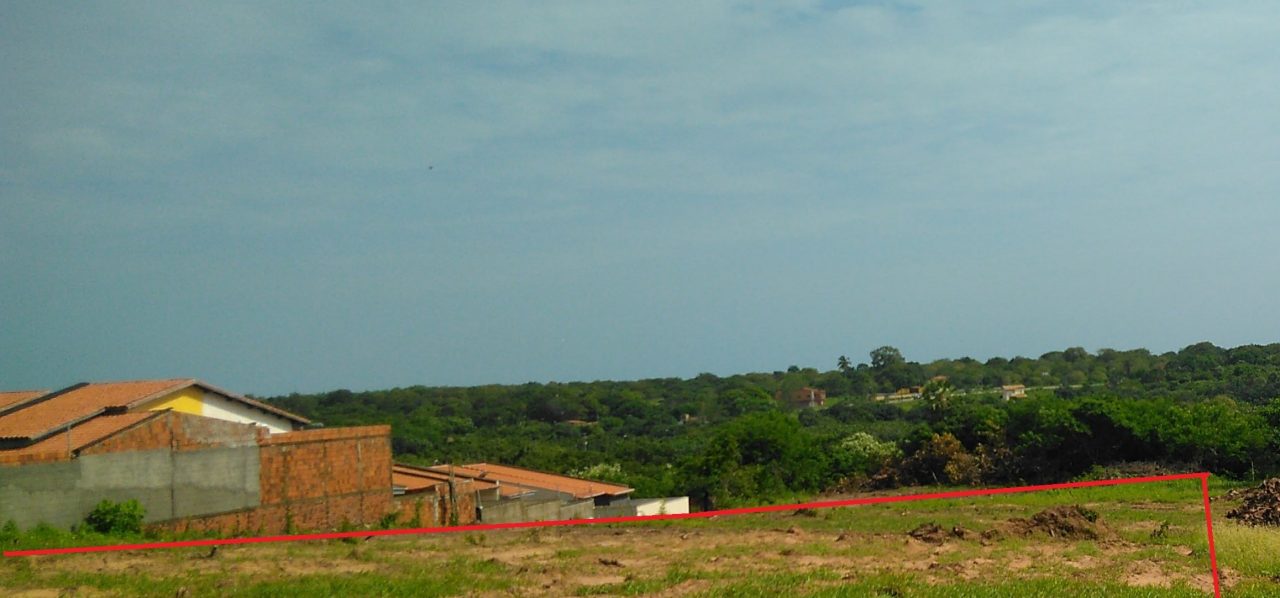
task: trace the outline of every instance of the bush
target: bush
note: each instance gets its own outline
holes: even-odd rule
[[[145,516],[145,509],[138,501],[132,499],[117,503],[104,499],[87,515],[84,521],[89,528],[99,533],[111,535],[130,534],[136,534],[142,532],[142,522]]]
[[[975,485],[981,482],[981,473],[978,460],[964,448],[963,444],[949,433],[934,435],[913,454],[903,461],[900,469],[903,477],[916,483],[933,484],[946,483],[960,485]]]

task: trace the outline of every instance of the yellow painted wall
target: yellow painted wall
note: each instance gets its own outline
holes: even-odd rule
[[[160,398],[142,408],[146,410],[158,410],[171,409],[178,412],[199,415],[203,415],[203,404],[202,400],[203,392],[199,387],[193,385]]]

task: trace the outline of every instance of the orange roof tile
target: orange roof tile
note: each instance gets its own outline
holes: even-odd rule
[[[401,464],[393,464],[393,485],[404,486],[407,492],[419,491],[448,483],[450,477],[448,473],[428,468],[418,467]],[[472,476],[454,475],[458,481],[465,481],[471,484],[471,490],[485,490],[500,487],[496,483],[478,479]]]
[[[392,482],[393,486],[400,486],[405,488],[406,492],[416,492],[434,488],[445,483],[439,480],[404,473],[393,469],[392,476]]]
[[[29,401],[44,396],[50,392],[47,390],[24,390],[20,391],[0,391],[0,413],[3,413],[13,408],[19,407],[21,403],[25,403]]]
[[[99,414],[136,408],[152,400],[193,385],[303,425],[310,423],[307,419],[267,404],[207,384],[190,378],[88,383],[78,384],[45,396],[38,401],[30,400],[25,404],[16,404],[7,412],[0,407],[0,438],[38,440],[63,428]]]
[[[579,499],[592,498],[603,495],[618,496],[633,492],[632,488],[614,484],[542,472],[511,466],[482,463],[464,465],[460,468],[455,468],[455,474],[459,469],[482,472],[482,479],[500,482],[503,486],[509,484],[571,494]]]
[[[30,445],[17,449],[0,451],[0,455],[38,454],[42,453],[76,451],[148,419],[161,415],[164,412],[147,411],[143,412],[98,416],[72,427],[70,431],[62,431]]]
[[[150,399],[155,398],[195,383],[194,379],[170,379],[137,381],[81,384],[59,391],[39,402],[0,417],[0,438],[15,438],[38,439],[63,428],[109,410],[123,410]]]

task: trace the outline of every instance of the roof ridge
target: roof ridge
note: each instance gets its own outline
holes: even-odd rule
[[[179,377],[175,378],[147,378],[123,380],[103,380],[86,382],[82,384],[95,385],[118,384],[146,383],[147,382],[178,382],[189,381],[194,382],[199,381],[195,378],[189,377]]]

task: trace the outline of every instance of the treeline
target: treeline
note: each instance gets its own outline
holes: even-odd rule
[[[1059,386],[1071,388],[1100,389],[1123,396],[1161,396],[1180,399],[1207,398],[1221,394],[1258,405],[1280,395],[1280,344],[1248,345],[1227,349],[1203,341],[1178,351],[1154,354],[1145,349],[1122,351],[1101,348],[1095,355],[1079,347],[1046,353],[1037,358],[1019,357],[994,357],[983,362],[971,358],[941,359],[925,364],[908,361],[893,346],[872,350],[870,363],[851,364],[846,357],[838,358],[838,371],[813,376],[814,383],[834,395],[886,392],[923,383],[935,376],[945,376],[956,387],[962,389],[988,388],[1011,384],[1021,384],[1032,387]]]
[[[704,507],[771,500],[832,489],[924,483],[975,484],[1056,481],[1082,475],[1099,466],[1138,461],[1245,477],[1277,472],[1280,449],[1280,344],[1220,349],[1204,342],[1173,353],[1066,350],[1031,359],[941,360],[926,364],[910,363],[892,346],[875,350],[870,363],[854,365],[842,357],[831,371],[795,367],[771,373],[615,382],[559,383],[453,388],[423,386],[357,393],[345,391],[271,398],[278,405],[332,425],[391,423],[396,458],[419,463],[493,461],[622,482],[649,496],[690,494]],[[796,408],[773,397],[808,385],[828,392],[827,406],[818,409]],[[873,400],[869,394],[925,384],[925,399],[892,405]],[[1050,388],[1007,402],[989,388],[1012,383]]]

